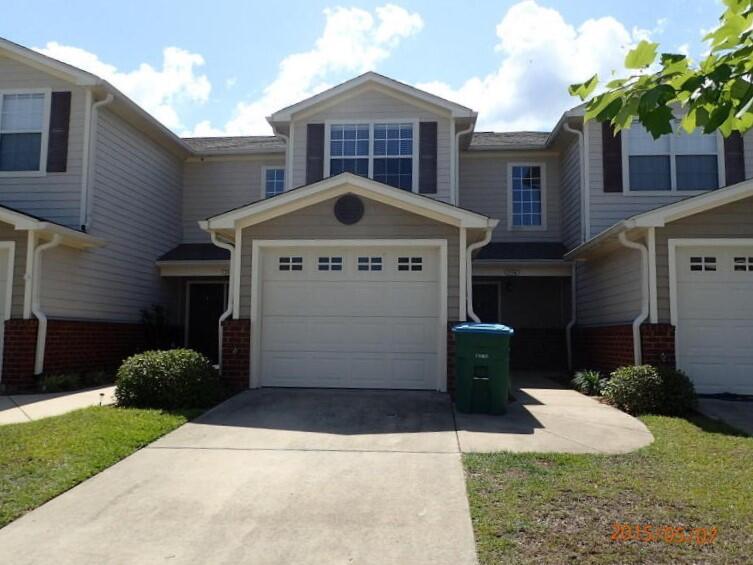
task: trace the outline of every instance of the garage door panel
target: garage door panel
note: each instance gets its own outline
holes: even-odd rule
[[[440,324],[440,291],[437,250],[430,248],[341,248],[334,246],[303,250],[276,249],[268,255],[262,252],[263,274],[261,294],[261,383],[270,386],[436,389]],[[342,257],[341,270],[325,272],[319,271],[320,257]],[[280,257],[300,256],[302,267],[297,271],[279,271]],[[415,270],[399,269],[399,257],[410,257]],[[369,257],[369,270],[359,270],[359,257]]]
[[[744,394],[753,393],[753,272],[741,271],[735,257],[753,255],[753,246],[695,246],[678,248],[676,257],[677,281],[677,330],[678,366],[689,374],[700,393],[713,393],[730,392]]]

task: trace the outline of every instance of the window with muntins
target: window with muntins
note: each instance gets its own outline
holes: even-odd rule
[[[413,126],[409,123],[381,124],[376,123],[374,127],[374,148],[373,179],[401,189],[412,190],[413,184]]]
[[[343,267],[343,259],[340,255],[336,257],[318,257],[318,271],[342,271]]]
[[[398,257],[398,271],[422,271],[423,265],[422,257]]]
[[[514,165],[511,171],[511,179],[512,209],[511,218],[513,227],[537,227],[542,225],[543,210],[542,203],[542,172],[540,166],[532,166]]]
[[[330,176],[345,172],[349,172],[367,177],[369,173],[370,129],[370,124],[332,124],[330,128]]]
[[[358,271],[382,271],[382,258],[378,257],[360,256],[357,260],[357,267]]]
[[[700,129],[689,134],[677,126],[674,134],[664,135],[655,140],[647,130],[639,124],[635,124],[626,131],[628,183],[629,191],[695,191],[712,190],[719,187],[719,154],[716,134],[703,134]]]
[[[284,192],[284,179],[285,173],[284,168],[266,168],[264,176],[264,193],[266,198],[279,194]]]
[[[10,172],[37,171],[41,170],[42,141],[44,130],[44,120],[46,95],[41,93],[0,94],[0,172]]]
[[[753,272],[753,257],[748,256],[748,257],[743,256],[741,257],[734,257],[733,262],[733,270],[737,272]]]
[[[283,257],[279,257],[278,267],[280,271],[303,271],[303,258],[299,256],[285,256]]]
[[[716,257],[712,256],[691,256],[690,259],[690,271],[699,272],[697,271],[706,272],[710,271],[714,273],[717,269],[717,262]]]

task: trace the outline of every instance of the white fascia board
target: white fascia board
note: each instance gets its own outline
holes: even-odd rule
[[[72,83],[81,86],[94,86],[103,82],[97,76],[37,52],[33,50],[0,37],[0,51],[4,52],[7,56]]]
[[[474,212],[467,211],[433,199],[386,186],[372,180],[348,173],[334,176],[314,184],[289,191],[273,198],[256,202],[244,207],[214,217],[198,224],[203,230],[232,229],[236,227],[236,222],[242,222],[244,227],[268,220],[342,194],[351,193],[433,219],[459,227],[478,228],[496,227],[498,221]]]
[[[30,229],[42,236],[48,236],[61,235],[61,244],[69,247],[80,248],[79,249],[100,247],[105,245],[105,240],[97,238],[85,233],[53,223],[47,222],[40,222],[37,227]]]

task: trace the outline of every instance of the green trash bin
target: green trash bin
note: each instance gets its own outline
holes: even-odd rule
[[[502,414],[506,412],[510,384],[509,363],[510,340],[514,332],[512,328],[499,324],[464,323],[454,327],[456,354],[456,407],[459,412]]]

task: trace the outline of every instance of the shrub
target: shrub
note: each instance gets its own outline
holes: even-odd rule
[[[578,391],[584,394],[593,396],[601,393],[602,384],[602,376],[600,372],[595,370],[586,370],[577,372],[571,382],[572,386]]]
[[[693,410],[697,407],[697,399],[695,389],[693,383],[685,373],[680,370],[661,367],[657,370],[662,381],[662,402],[659,409],[662,414],[674,416],[685,414]]]
[[[41,384],[43,391],[52,393],[70,391],[82,388],[84,386],[79,374],[75,373],[65,373],[61,374],[55,374],[45,375],[42,379]]]
[[[602,395],[612,404],[618,408],[634,415],[650,413],[659,413],[663,399],[663,394],[662,380],[656,368],[650,365],[628,366],[619,368],[612,373],[609,381],[603,385]]]
[[[221,387],[218,373],[212,366],[209,360],[199,353],[188,349],[175,349],[163,351],[149,351],[134,355],[124,361],[117,373],[115,396],[118,404],[122,406],[169,409],[206,407],[216,402],[220,397]]]

